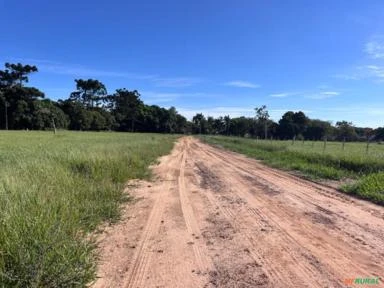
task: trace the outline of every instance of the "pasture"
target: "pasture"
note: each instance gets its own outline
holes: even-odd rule
[[[122,202],[129,200],[129,195],[123,192],[126,181],[133,178],[150,178],[148,166],[160,156],[169,153],[177,136],[156,134],[120,133],[60,132],[55,135],[49,132],[1,131],[0,139],[0,287],[65,287],[84,286],[95,278],[95,268],[97,256],[94,251],[95,243],[89,235],[103,221],[115,222],[119,217],[119,207]]]

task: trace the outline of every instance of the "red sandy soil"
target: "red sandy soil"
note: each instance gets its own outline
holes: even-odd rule
[[[106,228],[99,238],[101,258],[98,273],[99,278],[92,287],[264,287],[346,287],[344,281],[349,278],[384,277],[384,208],[343,194],[329,187],[307,181],[284,172],[267,167],[256,160],[231,152],[209,146],[191,137],[183,137],[178,142],[170,155],[161,158],[159,165],[153,167],[154,182],[137,181],[127,190],[136,199],[124,207],[123,220],[117,224]],[[384,286],[381,279],[379,287]]]

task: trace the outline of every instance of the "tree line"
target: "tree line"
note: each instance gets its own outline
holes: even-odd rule
[[[251,137],[260,139],[297,140],[313,140],[317,141],[321,140],[338,141],[384,141],[384,127],[375,129],[356,127],[350,122],[346,121],[340,121],[333,125],[329,121],[325,121],[317,119],[311,119],[300,111],[297,112],[289,111],[284,114],[278,122],[269,119],[269,114],[265,106],[255,108],[255,117],[237,117],[232,119],[228,116],[215,118],[211,117],[206,117],[202,114],[195,115],[192,120],[192,133],[230,135],[244,137]]]
[[[137,90],[118,89],[112,94],[108,94],[105,85],[97,79],[75,79],[75,90],[69,95],[67,99],[55,101],[45,98],[45,94],[36,88],[27,86],[30,74],[38,71],[37,66],[5,63],[5,70],[0,70],[0,103],[1,107],[0,128],[5,129],[18,129],[41,130],[56,128],[87,131],[105,131],[112,130],[117,131],[175,133],[186,133],[187,119],[178,113],[174,107],[167,109],[154,105],[147,105],[143,103]]]
[[[67,98],[56,101],[46,98],[44,93],[37,88],[27,86],[30,74],[38,72],[38,67],[31,65],[5,63],[5,69],[0,71],[0,129],[17,129],[44,130],[56,128],[87,131],[114,131],[205,134],[231,135],[264,139],[283,139],[338,140],[347,141],[384,140],[384,127],[376,129],[356,127],[348,121],[340,121],[333,125],[329,122],[316,119],[311,119],[302,112],[287,111],[278,122],[271,121],[266,105],[255,108],[255,117],[240,117],[232,118],[225,116],[216,118],[198,113],[189,121],[173,107],[167,109],[156,105],[148,105],[143,102],[137,90],[117,89],[113,94],[109,94],[104,84],[97,79],[75,79],[75,89]]]

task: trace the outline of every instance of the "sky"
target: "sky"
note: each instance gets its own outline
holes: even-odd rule
[[[138,1],[120,0],[68,0],[64,1],[40,0],[0,0],[0,26],[2,31],[0,37],[0,63],[17,62],[36,65],[40,71],[30,77],[30,85],[38,87],[51,99],[66,99],[75,88],[74,78],[94,78],[104,83],[111,94],[120,87],[139,91],[145,103],[168,107],[174,106],[182,114],[188,118],[199,112],[207,116],[254,116],[254,108],[266,104],[273,120],[277,121],[287,110],[302,111],[309,117],[332,121],[347,120],[358,126],[380,127],[384,125],[384,20],[384,0],[363,1],[359,0],[259,0],[193,0],[142,0]]]

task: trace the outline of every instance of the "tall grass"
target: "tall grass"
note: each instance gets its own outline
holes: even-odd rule
[[[0,287],[83,287],[95,277],[95,265],[97,257],[94,242],[86,235],[103,221],[116,221],[119,216],[119,205],[129,197],[123,193],[124,183],[129,179],[149,177],[148,167],[158,157],[169,152],[176,137],[150,134],[86,133],[88,132],[61,132],[56,135],[45,132],[0,132]]]
[[[355,179],[355,183],[351,185],[345,185],[340,188],[344,191],[377,203],[384,204],[384,145],[372,143],[367,151],[365,143],[346,143],[343,149],[343,143],[334,142],[326,143],[325,147],[323,142],[303,142],[258,140],[246,138],[215,136],[202,136],[201,138],[208,143],[215,144],[260,160],[269,165],[278,168],[289,170],[294,170],[300,172],[303,176],[314,179],[324,179],[341,180],[345,178]]]

